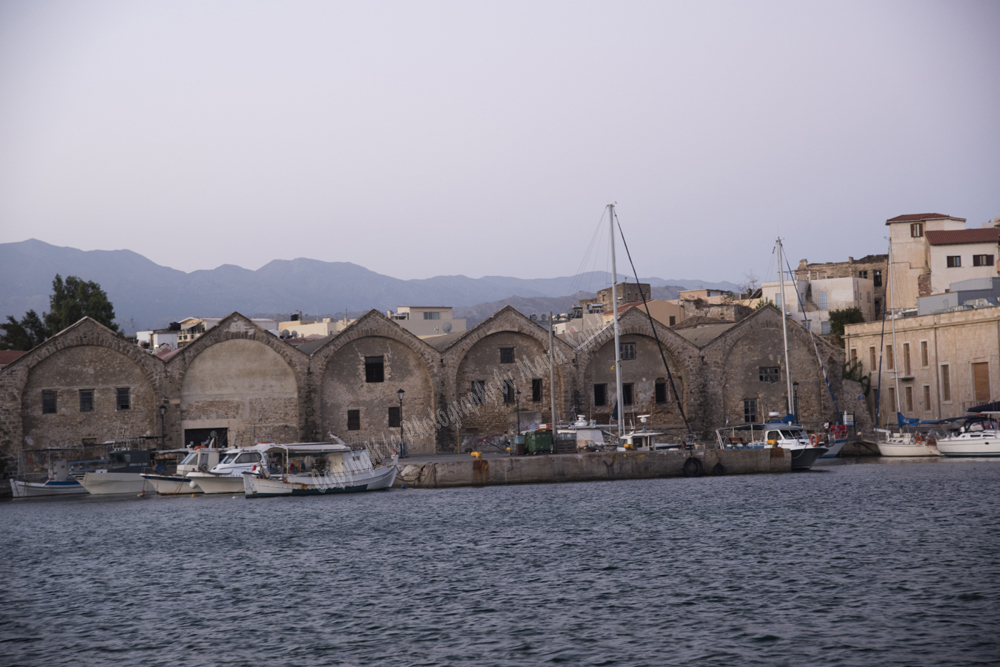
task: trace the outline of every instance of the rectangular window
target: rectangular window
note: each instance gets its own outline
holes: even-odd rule
[[[892,413],[896,412],[897,408],[895,389],[893,387],[889,387],[888,390],[889,408],[889,412]]]
[[[992,266],[994,262],[993,259],[993,255],[985,254],[979,255],[973,255],[973,266]]]
[[[905,386],[904,391],[906,409],[908,413],[913,413],[913,395],[912,386]]]
[[[831,326],[829,321],[822,321],[821,324],[821,335],[829,335],[831,331]]]
[[[669,316],[669,326],[674,326],[676,323],[676,316]]]
[[[824,291],[817,292],[817,305],[820,310],[828,310],[828,292]]]
[[[130,388],[116,388],[116,409],[120,411],[130,410],[131,406],[130,397]]]
[[[347,429],[350,431],[355,431],[360,430],[360,410],[347,410]]]
[[[399,406],[392,406],[388,408],[388,428],[398,428],[400,425],[401,419]]]
[[[867,303],[872,303],[872,296],[871,291],[868,291],[866,292],[867,296]]]
[[[921,367],[928,367],[928,345],[927,341],[921,341]]]
[[[657,404],[663,404],[667,403],[667,385],[665,381],[661,379],[658,379],[655,384],[655,400]]]
[[[515,355],[513,347],[504,347],[500,349],[500,364],[511,364],[515,363]]]
[[[56,391],[46,390],[42,392],[42,414],[55,414],[57,411],[57,396]]]
[[[947,256],[946,260],[948,268],[961,268],[961,256]]]
[[[923,236],[923,223],[912,223],[910,227],[911,227],[911,238],[918,238]]]
[[[931,412],[931,411],[930,385],[923,385],[923,406],[925,412]]]
[[[778,382],[780,379],[780,367],[759,367],[759,381],[764,382]]]
[[[542,380],[537,378],[532,379],[532,402],[538,402],[542,401]]]
[[[886,354],[885,352],[886,362],[886,370],[894,370],[894,357],[892,345],[885,345]]]
[[[508,379],[503,381],[503,400],[505,404],[515,404],[516,390],[513,380]]]
[[[93,412],[93,400],[94,390],[80,390],[79,394],[80,410],[81,413],[88,412]]]
[[[858,359],[856,358],[858,357],[857,352],[857,348],[851,348],[850,352],[851,358],[852,363],[856,363]]]
[[[365,357],[365,377],[367,383],[379,383],[384,382],[384,356],[373,356],[371,357]]]
[[[882,287],[882,270],[873,270],[873,287]]]
[[[774,305],[779,309],[783,308],[782,307],[782,296],[780,293],[776,293],[774,299]]]
[[[910,351],[910,347],[908,342],[903,344],[903,350],[904,372],[906,376],[911,376]]]
[[[756,399],[747,399],[743,401],[744,407],[744,422],[748,423],[757,422],[757,403]]]
[[[636,358],[636,348],[634,342],[624,342],[620,344],[621,347],[620,354],[622,361],[633,360]]]
[[[860,270],[859,273],[859,277],[863,279],[867,279],[868,277],[868,271],[866,270]]]
[[[423,320],[440,320],[440,312],[423,312]]]
[[[471,400],[473,404],[485,404],[485,382],[482,380],[473,380],[471,383]]]
[[[874,310],[876,317],[881,317],[881,300],[875,297],[874,302]]]
[[[594,385],[594,407],[607,406],[607,385],[603,383]]]
[[[634,385],[631,383],[623,383],[622,388],[622,398],[624,406],[632,406],[634,403]]]
[[[949,365],[945,364],[940,366],[941,370],[940,376],[941,378],[941,400],[945,402],[951,402],[950,379],[950,370]]]

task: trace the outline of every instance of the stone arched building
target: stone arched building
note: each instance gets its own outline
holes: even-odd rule
[[[560,420],[580,414],[608,423],[616,396],[613,331],[609,326],[588,336],[554,337],[555,383],[550,380],[548,331],[508,306],[469,331],[420,340],[374,310],[307,355],[234,312],[190,345],[161,360],[86,317],[0,371],[0,446],[7,455],[30,449],[142,437],[162,448],[204,441],[212,432],[232,446],[266,440],[278,442],[321,441],[332,433],[348,441],[398,440],[401,422],[412,453],[454,452],[471,437],[488,437],[512,432],[519,407],[523,425],[550,420],[552,398]],[[637,423],[637,415],[651,415],[650,425],[680,434],[688,428],[706,438],[720,425],[785,409],[780,313],[768,306],[739,322],[704,328],[667,328],[632,308],[620,319],[625,423]],[[819,370],[817,349],[838,395],[844,352],[789,320],[789,339],[801,421],[813,427],[833,417],[833,404]]]

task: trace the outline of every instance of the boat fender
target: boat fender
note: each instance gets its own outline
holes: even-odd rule
[[[704,467],[700,459],[693,457],[688,457],[683,465],[683,472],[686,477],[698,477],[702,475],[704,471]]]
[[[715,476],[721,476],[725,475],[726,471],[724,466],[720,461],[713,467],[712,471]]]
[[[202,472],[207,472],[208,470],[208,465],[205,463],[203,463],[198,466],[198,469]]]

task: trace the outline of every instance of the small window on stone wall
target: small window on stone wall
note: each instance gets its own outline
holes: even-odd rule
[[[42,414],[55,414],[57,411],[57,395],[55,391],[50,390],[42,391]]]
[[[634,385],[631,383],[623,383],[622,388],[622,398],[624,406],[632,406],[634,403]]]
[[[756,399],[746,399],[744,402],[744,422],[748,423],[757,422],[757,403]]]
[[[473,404],[485,404],[485,382],[482,380],[473,380],[471,383],[471,399]]]
[[[79,404],[80,412],[93,412],[93,398],[94,394],[93,390],[80,390],[79,395]]]
[[[778,382],[780,378],[780,371],[779,367],[759,367],[759,381],[764,382]]]
[[[655,400],[657,404],[663,404],[667,402],[667,386],[666,381],[662,378],[657,378],[655,385]]]
[[[542,399],[542,380],[537,378],[532,379],[532,402],[540,402]]]
[[[515,403],[516,392],[517,392],[513,380],[508,379],[503,381],[503,400],[505,404],[511,404]]]
[[[367,383],[384,382],[384,356],[374,356],[372,357],[365,357],[365,375]]]
[[[631,360],[635,360],[636,356],[636,347],[634,342],[623,342],[621,345],[620,356],[623,361]]]
[[[360,430],[360,410],[348,410],[347,415],[347,428],[349,431],[356,430]]]
[[[514,347],[504,347],[500,349],[500,364],[511,364],[515,363]]]
[[[388,428],[399,428],[401,420],[400,415],[400,410],[399,406],[392,406],[388,408]]]
[[[607,385],[603,383],[594,385],[594,407],[607,406]]]
[[[116,409],[120,411],[129,410],[131,409],[130,393],[130,388],[116,388]]]

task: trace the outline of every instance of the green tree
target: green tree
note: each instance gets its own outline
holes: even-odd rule
[[[845,325],[864,322],[862,311],[856,307],[829,311],[830,333],[840,345],[841,343]]]
[[[11,316],[7,316],[7,321],[3,326],[6,332],[0,339],[0,350],[17,350],[28,351],[45,341],[49,336],[48,330],[44,323],[34,310],[29,310],[19,322]]]
[[[117,333],[118,328],[114,321],[115,316],[114,309],[106,294],[96,282],[83,280],[74,276],[68,276],[64,282],[58,273],[53,282],[53,294],[50,298],[50,312],[44,315],[45,323],[49,331],[53,334],[63,330],[86,316],[93,319]]]

